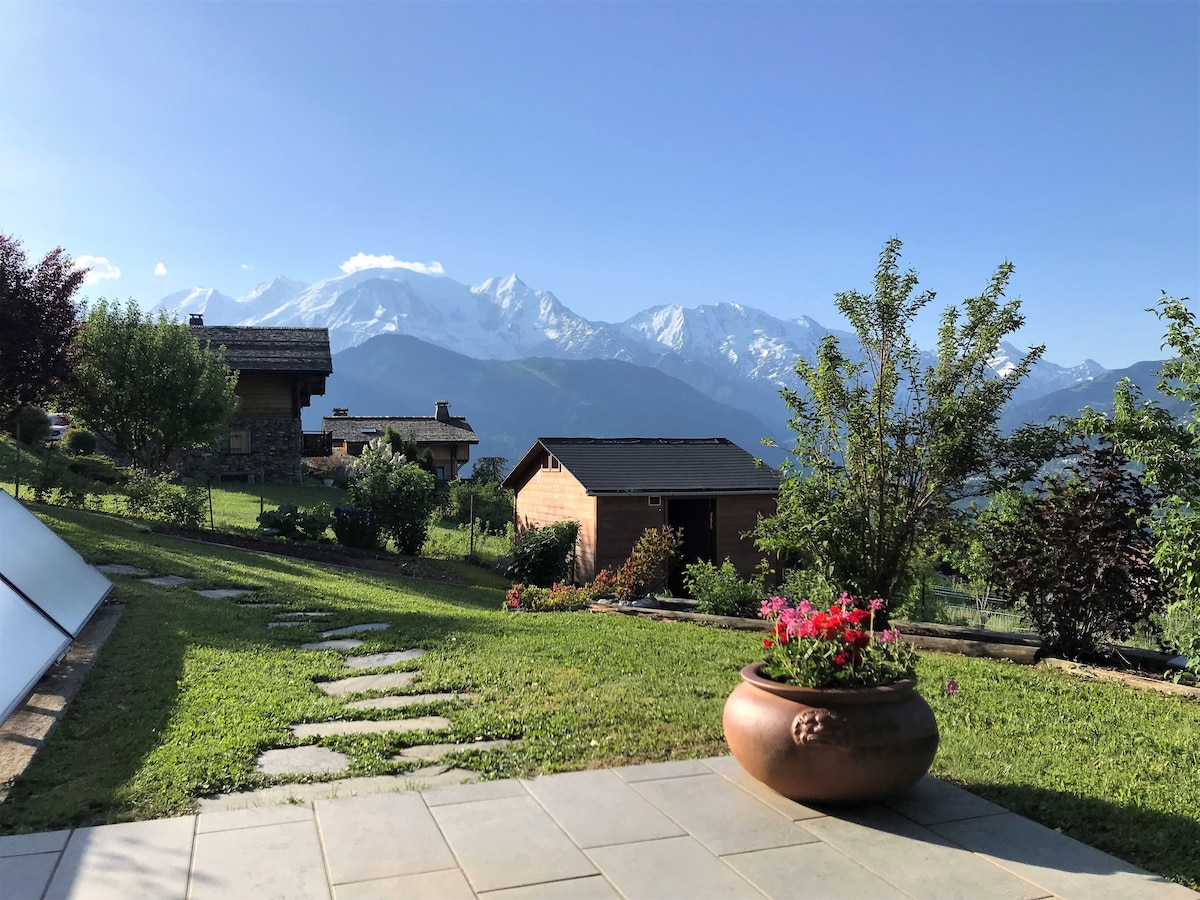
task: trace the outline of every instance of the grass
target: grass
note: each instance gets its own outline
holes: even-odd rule
[[[294,745],[290,724],[342,717],[384,718],[439,712],[454,723],[439,739],[519,738],[521,742],[488,754],[466,753],[458,761],[493,778],[725,754],[720,711],[741,666],[761,657],[761,636],[685,624],[587,613],[513,614],[500,611],[502,589],[488,573],[463,565],[464,587],[354,573],[294,560],[210,548],[146,532],[127,520],[55,507],[37,507],[36,512],[91,561],[116,561],[197,578],[198,586],[251,586],[264,601],[336,612],[321,628],[380,621],[391,629],[366,635],[361,653],[424,646],[427,656],[406,666],[423,672],[416,691],[470,690],[478,699],[386,712],[352,712],[313,683],[345,674],[338,654],[298,651],[315,628],[267,629],[272,612],[198,598],[188,587],[162,589],[115,577],[126,611],[58,731],[0,808],[0,831],[38,830],[187,813],[198,795],[280,782],[255,773],[255,758],[266,748]],[[1200,880],[1200,702],[1080,681],[1064,673],[989,660],[926,654],[920,664],[921,690],[936,711],[943,738],[933,772],[983,796],[1126,860],[1195,887]],[[388,762],[399,749],[424,738],[393,734],[323,739],[320,743],[350,754],[350,775],[403,774],[417,764]],[[957,697],[941,691],[951,677],[961,686]]]

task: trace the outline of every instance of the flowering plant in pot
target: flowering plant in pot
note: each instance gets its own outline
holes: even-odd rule
[[[779,596],[764,602],[759,614],[772,623],[771,635],[763,640],[768,659],[743,668],[740,683],[725,703],[723,725],[732,754],[751,775],[785,796],[803,802],[848,803],[875,800],[906,789],[926,774],[936,752],[938,735],[932,711],[915,689],[915,650],[894,630],[874,631],[874,616],[884,605],[878,599],[861,606],[855,598],[844,593],[826,610],[804,600],[794,605]]]
[[[882,599],[871,600],[863,609],[850,594],[844,593],[825,611],[805,599],[792,606],[785,598],[777,596],[762,602],[759,616],[773,623],[772,636],[762,641],[768,656],[760,671],[766,677],[785,684],[811,688],[868,687],[891,684],[915,676],[916,653],[895,628],[875,632],[875,614],[883,609]]]

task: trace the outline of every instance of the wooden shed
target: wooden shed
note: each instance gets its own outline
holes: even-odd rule
[[[325,328],[231,326],[205,326],[200,316],[190,317],[191,333],[203,345],[225,348],[225,362],[239,373],[237,388],[239,404],[215,456],[219,476],[289,482],[301,480],[301,410],[310,404],[311,397],[323,395],[332,364],[328,332]]]
[[[589,582],[600,569],[620,567],[644,529],[666,525],[682,529],[683,545],[680,562],[672,570],[670,587],[675,594],[682,595],[681,566],[699,559],[719,563],[728,556],[743,576],[748,578],[763,556],[750,540],[741,536],[755,526],[759,517],[774,514],[779,487],[779,472],[756,461],[752,455],[726,438],[539,438],[503,482],[515,495],[515,514],[518,528],[576,519],[581,525],[577,557],[577,580]]]

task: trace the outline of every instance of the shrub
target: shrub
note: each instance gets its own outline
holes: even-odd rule
[[[1200,678],[1200,597],[1194,596],[1175,601],[1167,607],[1165,614],[1155,618],[1155,623],[1160,627],[1163,642],[1170,650],[1187,659],[1187,668],[1193,679]]]
[[[28,445],[37,446],[49,440],[51,436],[51,424],[47,413],[38,407],[24,406],[13,418],[11,432],[15,438],[19,430],[21,442]]]
[[[1032,494],[1012,494],[1007,502],[981,516],[997,582],[1007,592],[1052,651],[1071,658],[1096,654],[1103,639],[1122,640],[1164,605],[1164,590],[1153,562],[1154,539],[1147,522],[1155,501],[1151,490],[1124,465],[1125,459],[1109,447],[1084,447],[1066,473],[1040,477]]]
[[[204,488],[197,483],[184,486],[172,484],[170,475],[153,475],[135,471],[129,478],[124,487],[126,509],[130,516],[162,521],[183,527],[198,528],[202,526],[207,516],[207,502]]]
[[[337,507],[333,510],[332,527],[338,542],[345,546],[356,549],[375,550],[379,548],[380,538],[380,527],[373,513],[355,508]]]
[[[594,586],[579,586],[555,583],[550,588],[520,584],[514,585],[506,594],[504,607],[511,610],[519,609],[536,612],[573,610],[584,608],[590,604],[595,596]]]
[[[85,429],[70,427],[63,433],[60,444],[63,451],[76,456],[88,456],[95,452],[97,445],[97,439],[93,433]]]
[[[94,486],[93,492],[102,492],[108,488],[126,483],[130,475],[129,470],[119,466],[107,457],[98,455],[88,455],[66,459],[66,466],[69,471],[91,482]]]
[[[764,596],[763,584],[767,573],[764,563],[750,580],[742,580],[736,568],[727,557],[719,568],[708,561],[697,561],[684,568],[684,582],[691,595],[699,602],[698,609],[702,613],[726,616],[753,617],[758,615],[761,600]]]
[[[483,533],[503,534],[513,517],[512,492],[503,490],[497,482],[476,483],[472,480],[457,479],[449,484],[449,518],[456,524],[469,524],[473,501],[473,507],[477,529]]]
[[[514,543],[510,561],[505,571],[506,576],[522,583],[542,587],[548,587],[557,582],[569,582],[574,578],[576,544],[581,524],[576,521],[563,521],[542,527],[530,526],[520,532]]]
[[[419,554],[428,534],[432,513],[436,506],[436,480],[433,475],[393,451],[377,439],[363,453],[352,470],[350,482],[350,496],[357,508],[373,513],[382,533],[395,541],[397,552],[410,555]]]
[[[267,510],[259,515],[258,520],[261,529],[273,531],[286,538],[316,540],[323,536],[332,521],[328,506],[322,504],[309,510],[302,510],[293,505],[285,504],[273,510]]]
[[[616,575],[615,597],[621,601],[631,601],[666,589],[668,563],[682,543],[682,533],[666,525],[646,529],[634,545],[630,555]]]

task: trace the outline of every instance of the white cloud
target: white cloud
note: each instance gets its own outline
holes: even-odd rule
[[[88,255],[82,255],[75,258],[75,267],[81,269],[86,267],[90,270],[84,278],[84,284],[92,284],[103,279],[119,279],[121,275],[121,270],[110,262],[107,258]]]
[[[167,270],[165,266],[161,261],[155,265],[154,274],[157,276],[162,276],[167,274]]]
[[[253,267],[251,265],[243,263],[240,267],[243,271],[249,270]]]
[[[437,261],[426,263],[401,261],[390,255],[368,255],[361,252],[340,265],[341,270],[348,274],[371,268],[401,268],[428,275],[444,275],[444,270],[441,263]]]

